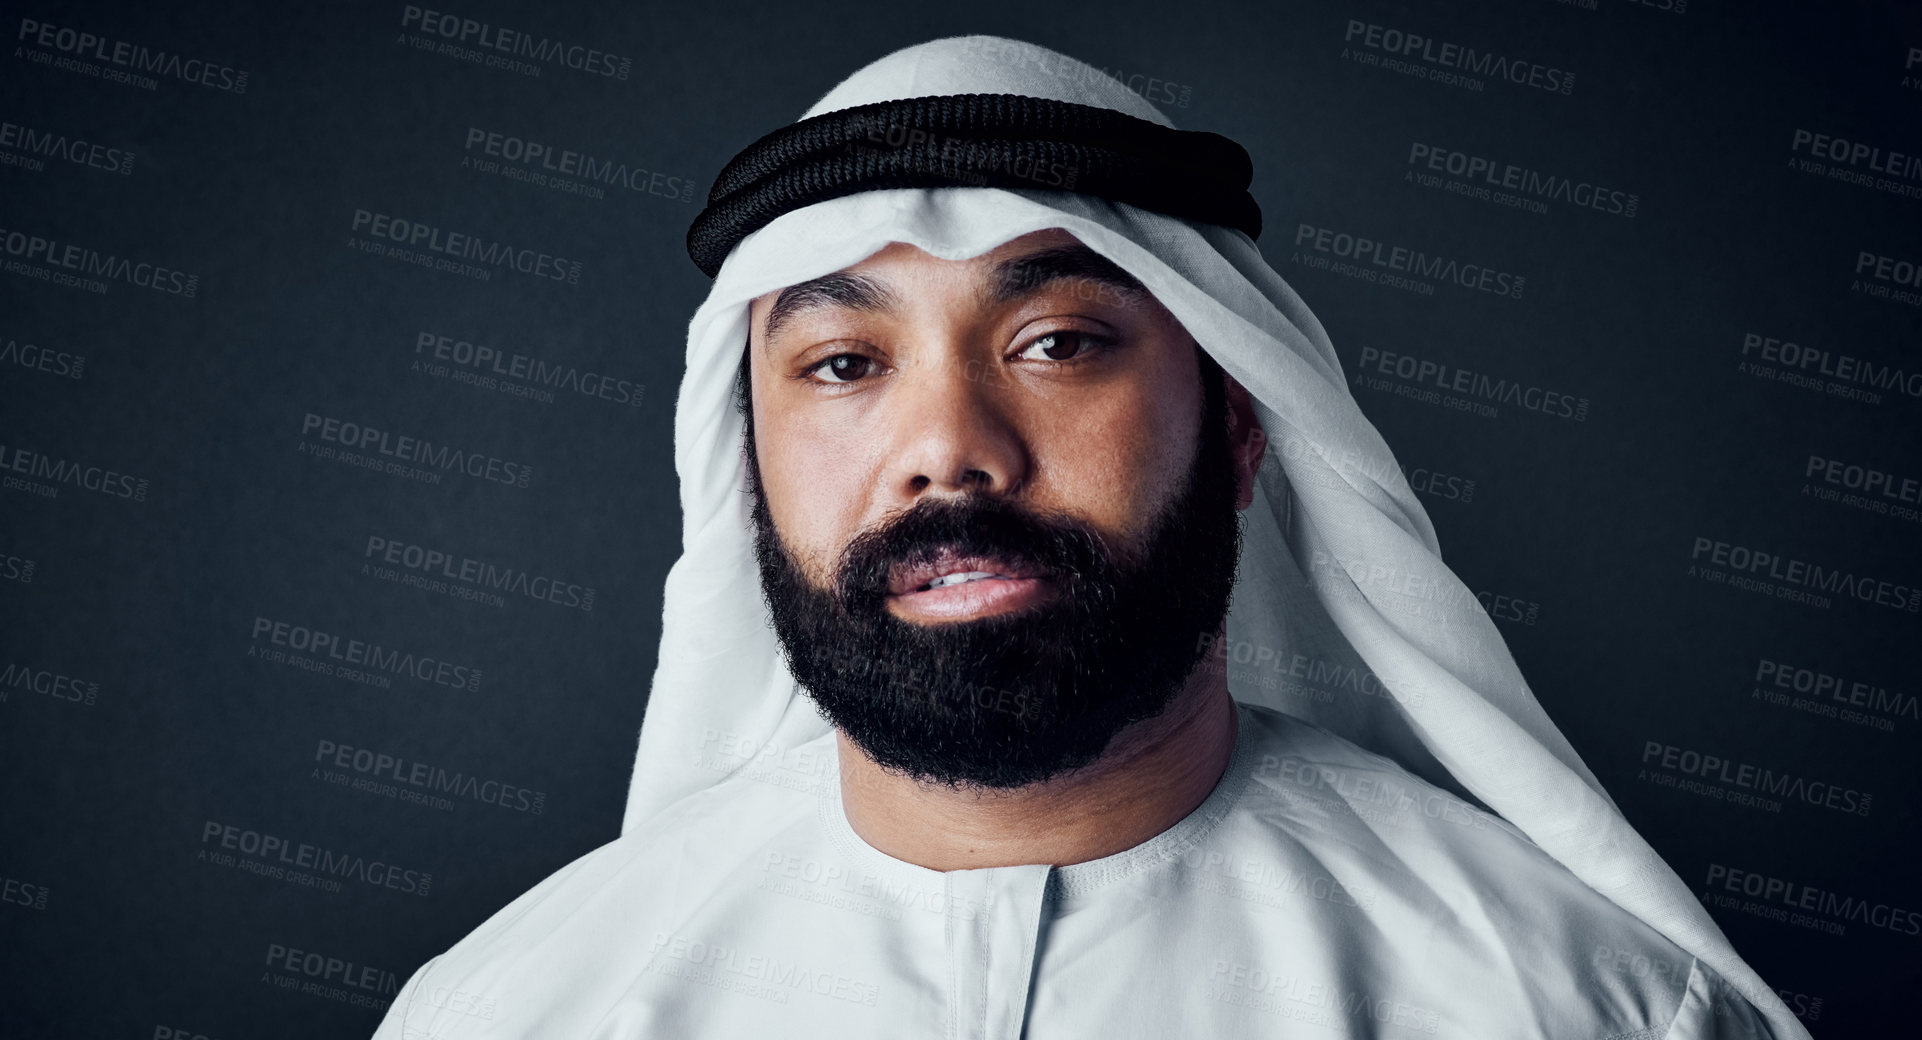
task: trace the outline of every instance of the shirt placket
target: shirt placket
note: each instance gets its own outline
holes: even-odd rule
[[[1049,870],[1045,864],[948,872],[944,875],[947,901],[946,933],[951,973],[948,1034],[949,1040],[1019,1040],[1024,1024]]]

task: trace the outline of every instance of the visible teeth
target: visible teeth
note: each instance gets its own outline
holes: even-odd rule
[[[980,579],[1000,577],[992,572],[970,571],[968,572],[956,572],[940,576],[931,580],[925,587],[930,589],[959,584]]]

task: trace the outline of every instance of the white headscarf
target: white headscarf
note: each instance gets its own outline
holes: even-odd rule
[[[720,738],[748,748],[793,748],[829,731],[786,667],[762,599],[742,456],[743,424],[733,404],[734,377],[749,330],[750,299],[848,266],[897,241],[945,259],[971,258],[1028,232],[1060,227],[1137,278],[1219,364],[1250,392],[1270,445],[1246,519],[1244,549],[1226,632],[1232,694],[1305,718],[1443,787],[1468,794],[1509,820],[1573,873],[1722,975],[1788,1038],[1808,1035],[1786,1006],[1740,958],[1682,881],[1636,833],[1537,702],[1489,616],[1441,558],[1434,530],[1388,447],[1352,397],[1330,340],[1314,316],[1243,233],[1073,193],[966,187],[867,191],[790,211],[744,239],[730,254],[689,327],[686,374],[677,403],[674,452],[684,514],[683,553],[666,580],[663,633],[622,830],[726,776],[695,764],[699,749]],[[962,93],[1018,94],[1113,109],[1168,127],[1169,120],[1124,85],[1056,52],[1014,40],[977,36],[942,39],[897,51],[854,73],[808,110],[804,117],[880,101]],[[1299,699],[1261,677],[1298,654],[1326,669],[1352,665],[1379,679],[1330,699]]]

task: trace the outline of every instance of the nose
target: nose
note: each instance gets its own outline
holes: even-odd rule
[[[937,363],[904,367],[891,391],[887,405],[893,412],[894,445],[884,479],[887,490],[903,508],[928,495],[1011,494],[1028,478],[1028,453],[1017,423],[1016,389],[981,363],[952,357]]]

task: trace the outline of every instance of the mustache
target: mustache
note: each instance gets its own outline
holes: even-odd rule
[[[835,588],[840,600],[852,613],[880,610],[896,568],[932,563],[942,552],[990,557],[1069,586],[1105,587],[1113,570],[1114,550],[1098,531],[1067,514],[1032,511],[1008,500],[974,494],[960,499],[926,499],[855,536],[844,549],[836,568]]]

